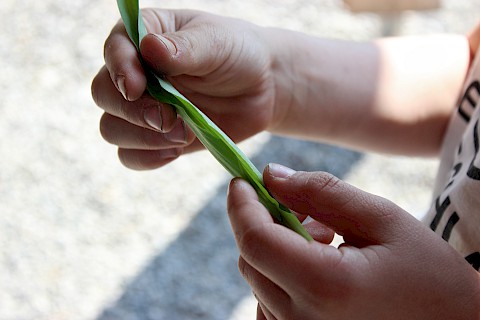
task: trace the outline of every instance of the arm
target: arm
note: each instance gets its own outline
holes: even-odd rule
[[[412,155],[432,155],[438,152],[448,120],[462,86],[469,65],[469,49],[466,37],[454,35],[423,36],[380,39],[363,43],[316,38],[292,32],[270,30],[271,46],[276,47],[270,51],[276,53],[274,66],[277,71],[277,116],[271,131],[278,133],[376,151]]]
[[[152,34],[145,36],[140,48],[143,59],[159,74],[165,75],[173,85],[203,111],[236,142],[241,141],[264,130],[275,133],[334,143],[361,149],[409,155],[430,155],[438,152],[449,116],[459,93],[469,63],[470,51],[466,37],[451,35],[426,36],[383,39],[363,43],[319,38],[286,30],[260,27],[241,20],[222,17],[195,11],[172,11],[151,9],[143,11],[147,29]],[[92,84],[92,94],[95,101],[105,112],[100,122],[103,138],[119,147],[119,157],[126,166],[135,169],[151,169],[165,165],[182,154],[198,150],[202,147],[191,131],[186,128],[170,106],[161,104],[144,94],[146,81],[135,49],[125,32],[124,24],[118,23],[105,43],[105,66],[99,71]]]

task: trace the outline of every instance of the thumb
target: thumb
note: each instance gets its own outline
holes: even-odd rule
[[[296,172],[281,165],[271,164],[264,170],[264,182],[268,190],[280,203],[301,214],[308,215],[331,228],[337,233],[343,236],[346,243],[359,247],[367,245],[391,242],[398,236],[411,227],[411,216],[400,208],[386,199],[370,194],[352,186],[330,174],[323,172]]]
[[[203,76],[215,69],[219,63],[225,60],[218,56],[222,51],[216,52],[212,49],[214,46],[212,38],[216,41],[223,41],[220,35],[208,38],[209,33],[198,29],[190,29],[192,30],[160,34],[149,34],[144,37],[140,46],[140,51],[143,58],[148,65],[158,74],[162,74],[170,76],[177,76],[183,74],[193,76]]]
[[[172,39],[160,34],[151,33],[146,35],[142,40],[140,47],[140,51],[143,59],[157,74],[171,74],[175,64],[175,57],[178,57],[178,52],[176,44],[174,43]]]

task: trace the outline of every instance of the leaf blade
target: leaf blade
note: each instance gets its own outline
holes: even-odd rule
[[[173,105],[182,118],[193,131],[199,140],[224,168],[235,177],[241,177],[250,183],[257,193],[260,201],[277,221],[296,232],[309,241],[313,240],[295,215],[273,198],[263,185],[262,175],[249,159],[222,130],[166,80],[156,75],[144,66],[147,76],[147,88],[150,94],[159,101]],[[141,40],[147,33],[139,7],[139,0],[117,0],[117,4],[128,34],[131,40],[139,51]]]

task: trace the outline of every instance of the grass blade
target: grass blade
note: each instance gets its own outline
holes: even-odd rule
[[[270,195],[264,186],[261,174],[248,158],[223,131],[167,81],[145,68],[147,75],[147,89],[152,96],[161,102],[167,103],[175,107],[176,111],[193,131],[197,137],[223,167],[235,177],[241,177],[250,183],[256,191],[260,201],[277,221],[296,232],[308,240],[313,240],[297,218],[290,210],[279,203]],[[138,0],[116,0],[128,34],[138,50],[142,38],[147,34],[140,11]]]

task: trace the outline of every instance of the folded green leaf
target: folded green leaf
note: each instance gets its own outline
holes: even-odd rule
[[[241,177],[250,183],[256,191],[261,202],[278,222],[293,230],[308,240],[312,240],[311,236],[306,231],[295,215],[287,208],[278,203],[268,192],[264,186],[261,174],[248,158],[223,131],[177,90],[166,80],[156,75],[145,66],[148,80],[147,85],[148,92],[159,101],[172,105],[206,148],[222,165],[228,171],[235,177]],[[140,11],[138,0],[116,0],[128,34],[138,51],[141,39],[147,34]]]

